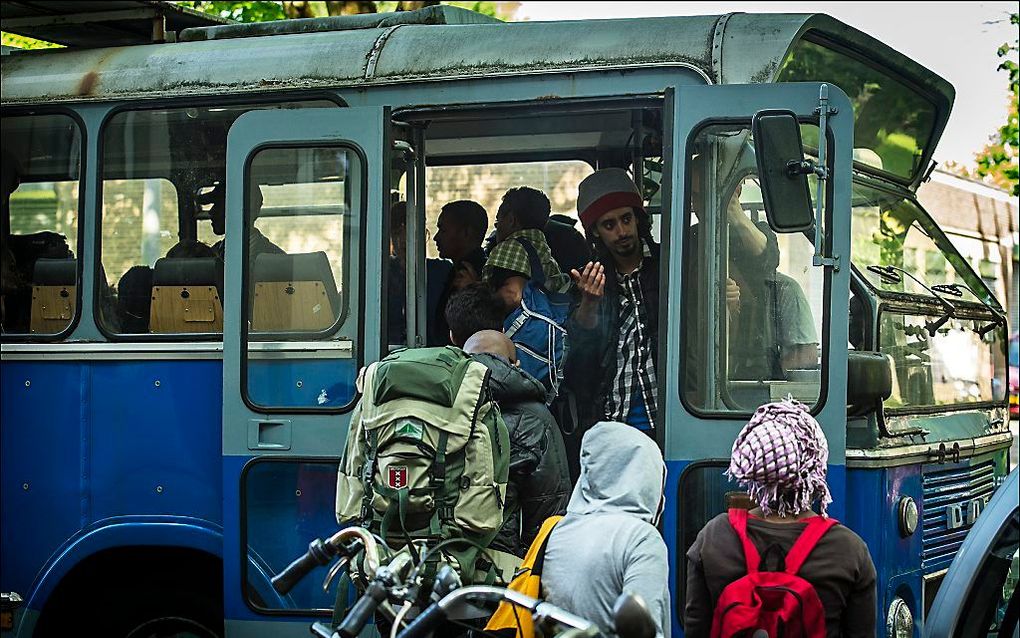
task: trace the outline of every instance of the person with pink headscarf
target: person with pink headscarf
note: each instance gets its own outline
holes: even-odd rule
[[[827,506],[833,501],[826,481],[828,449],[823,431],[806,406],[792,399],[760,406],[734,442],[727,476],[745,489],[755,505],[747,515],[746,534],[761,556],[761,571],[783,571],[787,554],[809,523],[818,516],[827,517]],[[847,527],[836,524],[823,535],[797,573],[814,587],[825,610],[826,636],[831,637],[875,636],[876,570],[863,540]],[[687,553],[688,564],[684,630],[687,638],[710,636],[714,609],[724,587],[748,574],[743,545],[726,512],[708,521]]]

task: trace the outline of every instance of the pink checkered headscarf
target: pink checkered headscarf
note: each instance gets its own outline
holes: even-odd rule
[[[760,406],[738,435],[732,447],[731,462],[726,475],[743,486],[765,515],[795,516],[819,500],[822,516],[826,515],[827,506],[832,500],[826,481],[828,452],[826,439],[817,421],[812,417],[804,404],[791,399]]]

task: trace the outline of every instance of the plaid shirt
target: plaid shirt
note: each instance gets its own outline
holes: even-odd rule
[[[648,307],[642,293],[639,276],[652,253],[642,241],[644,258],[638,268],[630,274],[616,273],[619,299],[619,325],[615,371],[609,395],[606,400],[605,416],[614,421],[625,422],[633,406],[634,395],[639,391],[650,421],[654,425],[657,412],[657,384],[652,343],[653,336],[648,329],[649,322]]]
[[[553,292],[564,292],[569,288],[570,278],[561,272],[553,257],[544,233],[538,229],[524,229],[513,233],[504,240],[495,245],[489,255],[482,271],[482,277],[487,281],[492,282],[496,268],[512,271],[530,279],[531,269],[527,253],[516,238],[520,237],[529,240],[534,247],[542,264],[546,279],[546,288]]]

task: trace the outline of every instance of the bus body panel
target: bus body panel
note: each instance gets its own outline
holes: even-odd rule
[[[192,547],[218,555],[222,505],[218,472],[220,443],[221,365],[220,361],[111,361],[85,362],[6,361],[0,366],[3,394],[2,466],[3,500],[3,567],[5,586],[22,594],[29,608],[40,610],[60,578],[82,559],[103,548],[150,544]],[[216,541],[196,541],[189,531],[193,529],[215,530]]]

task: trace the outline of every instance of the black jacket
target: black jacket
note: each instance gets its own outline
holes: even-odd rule
[[[591,258],[589,245],[584,236],[571,225],[550,218],[543,231],[554,259],[560,267],[561,272],[569,274],[572,269],[576,269],[580,271]]]
[[[604,417],[604,406],[615,371],[619,325],[619,296],[616,267],[610,255],[600,260],[604,267],[606,276],[604,295],[597,311],[597,322],[593,329],[584,328],[576,320],[576,313],[572,312],[567,325],[569,340],[569,352],[564,364],[564,381],[568,389],[576,396],[580,421],[578,429],[579,434]],[[653,361],[657,361],[658,349],[658,328],[660,255],[659,244],[648,242],[650,255],[642,265],[639,279],[642,295],[646,304],[649,325],[646,327],[651,341]]]
[[[479,354],[474,357],[490,369],[489,388],[508,428],[510,441],[510,473],[504,515],[504,524],[491,546],[495,549],[523,557],[545,518],[564,513],[571,491],[563,442],[556,422],[544,404],[545,388],[541,383],[519,368],[511,365],[504,358],[488,354]]]

